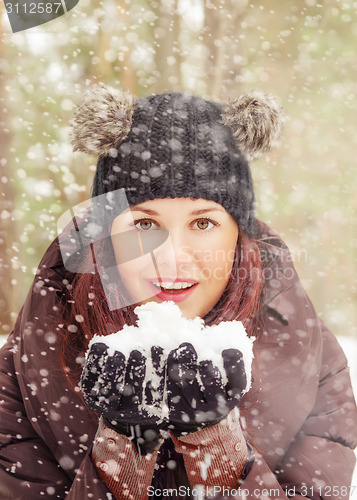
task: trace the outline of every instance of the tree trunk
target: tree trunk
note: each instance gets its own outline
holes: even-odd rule
[[[204,20],[203,37],[205,46],[207,50],[206,70],[207,80],[207,93],[210,97],[222,100],[229,95],[234,95],[240,86],[238,77],[241,70],[241,63],[239,41],[238,37],[240,24],[243,18],[247,4],[247,0],[221,0],[213,3],[209,0],[206,0],[204,4]]]
[[[157,17],[153,32],[157,35],[155,50],[155,62],[157,71],[159,75],[159,79],[154,87],[153,92],[162,92],[166,90],[171,90],[178,91],[182,90],[182,78],[181,69],[182,57],[180,43],[180,34],[181,30],[180,19],[180,15],[178,11],[177,0],[160,0],[154,9],[155,3],[151,5]]]
[[[15,240],[15,231],[13,218],[14,200],[14,194],[11,182],[10,167],[9,162],[10,158],[9,151],[11,138],[9,128],[8,111],[5,88],[6,86],[6,75],[1,72],[0,77],[0,184],[0,331],[4,334],[10,333],[13,326],[12,312],[14,308],[14,292],[12,283],[13,275],[11,261],[13,254],[13,244]],[[0,38],[0,60],[6,60],[5,55],[5,49],[1,36]]]

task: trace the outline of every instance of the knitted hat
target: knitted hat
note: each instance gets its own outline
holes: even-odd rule
[[[272,96],[259,92],[254,92],[240,97],[224,105],[184,93],[163,93],[140,99],[136,99],[129,94],[104,86],[97,86],[88,92],[76,110],[72,123],[71,139],[74,149],[99,156],[92,192],[93,198],[124,188],[129,205],[157,198],[180,197],[204,198],[219,203],[233,216],[239,227],[252,236],[255,228],[255,203],[252,180],[248,160],[257,158],[272,148],[279,138],[284,120],[284,111]],[[113,203],[109,210],[112,220],[124,208]]]

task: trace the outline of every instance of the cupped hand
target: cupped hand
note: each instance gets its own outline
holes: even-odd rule
[[[224,419],[233,408],[238,405],[247,386],[247,380],[242,353],[237,349],[227,349],[222,352],[223,373],[211,360],[198,361],[198,354],[191,343],[183,343],[178,348],[171,351],[167,361],[167,393],[169,413],[169,428],[176,436],[212,426]]]
[[[163,350],[159,347],[152,347],[151,352],[151,363],[152,373],[146,373],[148,369],[146,357],[139,350],[132,350],[127,360],[122,352],[116,351],[111,355],[106,344],[98,342],[91,345],[82,373],[79,385],[88,406],[99,415],[103,417],[106,424],[118,432],[132,437],[146,452],[150,452],[152,447],[155,447],[159,438],[159,431],[166,425],[160,409],[163,403],[164,381],[164,368],[161,358]]]

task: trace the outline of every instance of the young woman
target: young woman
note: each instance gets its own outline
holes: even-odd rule
[[[288,498],[349,498],[357,435],[357,415],[346,360],[335,338],[317,316],[295,272],[288,249],[276,233],[255,218],[253,188],[248,162],[272,148],[280,134],[284,113],[272,97],[258,92],[243,96],[224,106],[185,94],[167,93],[137,100],[105,86],[92,88],[76,111],[73,123],[72,139],[75,149],[99,156],[90,206],[73,218],[47,250],[14,329],[1,353],[1,499],[123,499],[216,497]],[[163,369],[169,407],[165,417],[151,415],[142,410],[140,384],[147,365],[136,350],[127,360],[119,353],[110,355],[103,344],[93,344],[85,360],[90,340],[95,334],[108,335],[136,322],[135,307],[151,302],[174,301],[186,319],[203,318],[207,326],[240,319],[249,335],[255,337],[252,388],[242,396],[247,378],[237,350],[222,351],[227,382],[223,383],[213,363],[199,364],[193,341],[171,351]],[[125,386],[116,382],[125,377]]]

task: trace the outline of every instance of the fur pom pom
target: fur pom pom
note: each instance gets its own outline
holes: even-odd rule
[[[237,141],[239,149],[250,161],[258,158],[275,146],[281,134],[283,124],[286,119],[285,111],[272,95],[257,91],[252,92],[241,96],[235,99],[224,107],[222,117],[225,124],[230,126]]]
[[[131,128],[132,118],[136,103],[136,99],[128,92],[124,92],[105,85],[99,85],[94,87],[86,93],[82,101],[75,110],[73,118],[71,122],[71,129],[70,136],[74,151],[80,151],[97,156],[110,154],[112,150],[126,138]]]

